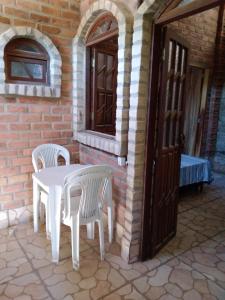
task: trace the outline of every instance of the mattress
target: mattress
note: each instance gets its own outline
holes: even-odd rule
[[[180,178],[180,187],[197,183],[211,183],[213,180],[212,170],[211,165],[209,160],[187,155],[182,154],[181,157]]]

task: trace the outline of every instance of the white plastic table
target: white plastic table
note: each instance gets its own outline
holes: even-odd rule
[[[61,166],[46,168],[38,172],[33,173],[32,177],[33,179],[33,193],[34,227],[34,231],[38,233],[39,227],[39,223],[38,219],[39,217],[40,197],[40,193],[43,189],[48,195],[50,215],[51,240],[52,254],[52,262],[59,262],[59,249],[60,235],[61,213],[61,203],[64,180],[67,175],[75,171],[77,171],[88,166],[88,165],[73,164],[71,165]],[[112,200],[108,199],[108,211],[109,233],[109,238],[110,242],[112,241],[113,229],[113,217]],[[93,228],[94,227],[90,226],[89,231],[88,238],[93,238]]]

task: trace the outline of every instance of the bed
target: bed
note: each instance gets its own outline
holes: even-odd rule
[[[205,183],[211,183],[213,180],[211,165],[209,161],[209,160],[187,155],[182,154],[181,157],[180,179],[180,187],[186,186],[188,185],[197,184],[201,186]]]

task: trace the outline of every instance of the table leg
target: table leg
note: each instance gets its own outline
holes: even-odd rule
[[[113,237],[114,226],[113,221],[113,217],[114,213],[112,197],[112,180],[110,179],[108,183],[108,187],[107,191],[108,195],[107,199],[108,205],[107,204],[108,220],[108,227],[109,243],[112,243]]]
[[[62,188],[59,186],[54,186],[49,188],[49,200],[48,198],[49,203],[49,212],[51,233],[51,237],[52,257],[52,261],[57,263],[59,262],[59,258],[60,238],[60,234],[61,214],[61,202]]]
[[[40,200],[40,190],[38,184],[34,179],[33,182],[33,218],[34,228],[34,232],[38,232],[39,228],[39,216]]]

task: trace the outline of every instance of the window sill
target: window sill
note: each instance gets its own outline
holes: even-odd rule
[[[90,130],[86,130],[85,132],[96,136],[99,137],[105,138],[106,139],[115,140],[115,136],[103,133]]]
[[[88,130],[86,131],[81,131],[77,133],[76,134],[75,138],[78,142],[106,152],[111,153],[115,155],[120,156],[120,146],[113,136],[108,135],[106,134],[93,132],[93,131]]]
[[[11,95],[26,96],[43,97],[56,98],[60,97],[61,93],[61,91],[60,87],[44,86],[46,85],[22,84],[18,83],[18,84],[7,83],[3,83],[1,84],[0,85],[0,95]]]

